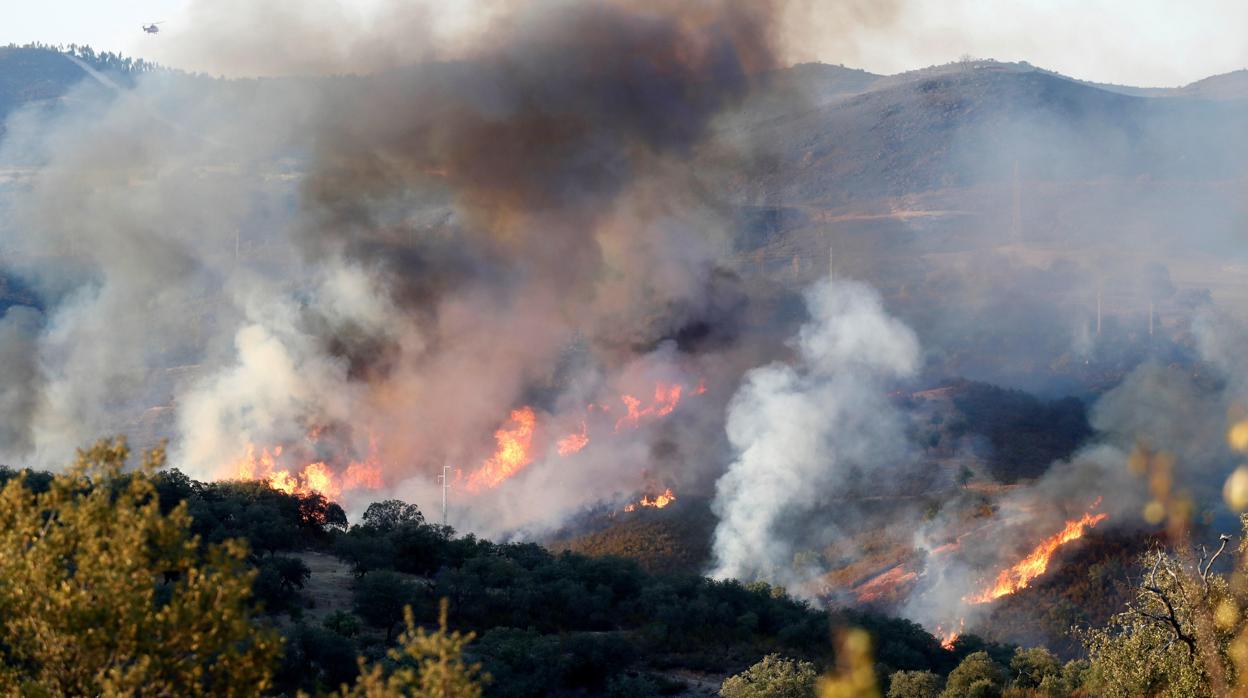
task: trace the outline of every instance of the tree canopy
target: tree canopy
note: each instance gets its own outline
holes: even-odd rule
[[[149,473],[163,464],[163,451],[149,452],[137,475],[122,474],[129,453],[124,441],[102,442],[82,452],[68,473],[53,478],[46,492],[26,488],[21,477],[8,481],[0,495],[0,625],[0,687],[25,695],[251,695],[268,687],[281,644],[277,633],[252,624],[251,585],[256,573],[246,565],[247,546],[232,540],[209,546],[201,556],[185,504],[162,513]]]

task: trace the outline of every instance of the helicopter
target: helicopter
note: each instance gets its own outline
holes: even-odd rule
[[[142,29],[145,33],[152,34],[157,34],[160,30],[158,25],[165,23],[163,22],[154,22],[150,24],[142,25]]]

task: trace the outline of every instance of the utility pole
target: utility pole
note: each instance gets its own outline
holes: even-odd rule
[[[1015,241],[1019,243],[1023,242],[1023,229],[1021,217],[1021,188],[1019,176],[1019,161],[1015,159],[1013,167],[1012,196],[1013,194],[1012,209],[1012,231]]]
[[[1100,336],[1102,328],[1102,287],[1098,281],[1096,305],[1096,335]]]
[[[442,469],[442,474],[438,477],[442,484],[442,525],[447,526],[448,497],[449,481],[449,474],[452,467],[448,465],[444,465]]]

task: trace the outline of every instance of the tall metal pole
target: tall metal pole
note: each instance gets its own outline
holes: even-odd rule
[[[1016,242],[1023,242],[1023,231],[1021,217],[1021,189],[1019,177],[1019,162],[1016,158],[1014,162],[1013,173],[1013,206],[1012,229]]]
[[[442,483],[442,525],[447,526],[448,495],[449,483],[449,473],[452,466],[444,465],[440,479]]]
[[[1102,324],[1102,287],[1098,282],[1097,295],[1097,304],[1096,327],[1096,333],[1098,337],[1101,334]]]

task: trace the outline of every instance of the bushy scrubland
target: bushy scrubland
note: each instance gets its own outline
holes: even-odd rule
[[[1150,550],[1139,564],[1126,606],[1103,627],[1077,630],[1085,658],[1063,662],[1048,649],[1009,647],[966,634],[948,649],[915,623],[863,611],[818,609],[777,587],[646,571],[632,560],[553,552],[532,543],[494,543],[427,522],[417,507],[392,499],[370,505],[359,524],[349,526],[341,508],[317,495],[291,495],[254,482],[200,483],[163,466],[159,450],[126,472],[127,449],[121,441],[96,444],[63,475],[0,470],[0,631],[0,685],[18,694],[191,695],[313,694],[459,696],[674,695],[683,691],[688,670],[723,677],[723,696],[952,696],[1215,695],[1234,686],[1244,661],[1242,550],[1230,576],[1212,570],[1213,550],[1190,560],[1191,546]],[[318,613],[304,590],[310,576],[305,554],[334,555],[351,569],[351,608]]]

